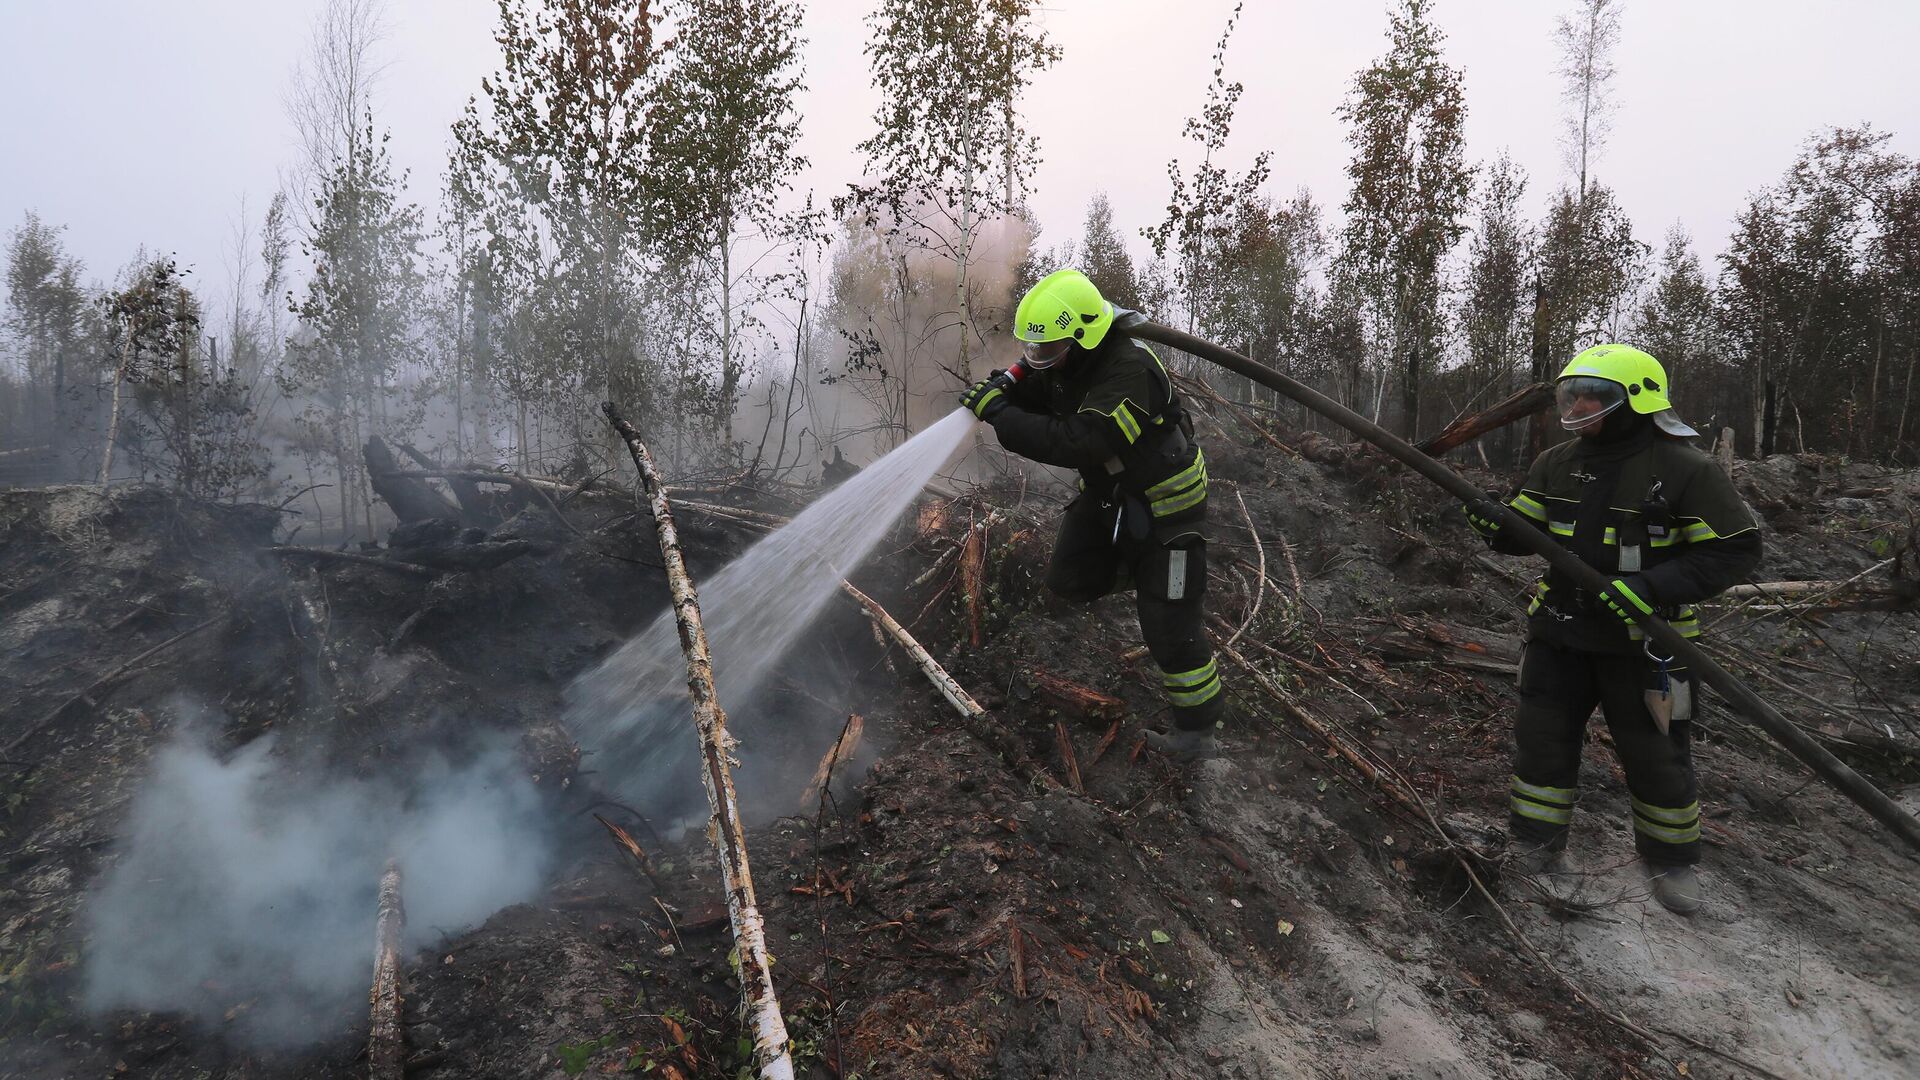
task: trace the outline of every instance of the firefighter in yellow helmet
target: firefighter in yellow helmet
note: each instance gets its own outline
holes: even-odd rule
[[[1507,505],[1611,580],[1597,595],[1550,571],[1536,584],[1520,671],[1509,819],[1521,872],[1566,882],[1574,872],[1563,855],[1575,807],[1585,728],[1596,704],[1603,710],[1628,786],[1637,848],[1648,867],[1654,896],[1671,911],[1691,915],[1704,901],[1695,867],[1700,851],[1700,804],[1690,749],[1693,676],[1648,641],[1629,611],[1655,612],[1689,638],[1701,633],[1695,606],[1749,576],[1763,554],[1757,524],[1726,475],[1688,440],[1696,434],[1673,409],[1666,371],[1655,357],[1626,345],[1608,343],[1575,355],[1556,381],[1556,396],[1561,425],[1579,436],[1543,452]],[[1502,531],[1489,504],[1469,504],[1468,522],[1498,552],[1521,555],[1526,549]]]
[[[1216,755],[1224,711],[1223,684],[1205,632],[1207,474],[1205,460],[1166,369],[1149,346],[1114,330],[1116,310],[1080,270],[1062,269],[1046,276],[1027,292],[1015,312],[1015,337],[1026,344],[1021,362],[966,389],[960,403],[993,427],[1003,448],[1034,461],[1079,470],[1083,492],[1066,508],[1046,573],[1048,589],[1070,600],[1091,601],[1132,583],[1144,641],[1162,674],[1172,713],[1168,732],[1148,732],[1149,743],[1185,763]]]

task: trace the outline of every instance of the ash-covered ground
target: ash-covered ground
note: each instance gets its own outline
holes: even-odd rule
[[[1237,712],[1226,759],[1183,773],[1138,743],[1162,707],[1126,596],[1081,609],[1050,602],[1037,589],[1061,499],[1038,481],[927,496],[852,579],[911,628],[990,711],[989,724],[965,724],[850,604],[834,608],[755,695],[731,702],[754,873],[802,1076],[1717,1077],[1894,1077],[1920,1074],[1920,865],[1900,842],[1712,699],[1697,737],[1707,838],[1707,910],[1683,920],[1652,903],[1632,851],[1626,792],[1601,724],[1593,727],[1574,852],[1587,877],[1571,903],[1540,894],[1499,865],[1512,685],[1528,562],[1484,556],[1447,498],[1306,435],[1266,433],[1334,463],[1306,461],[1241,428],[1204,431],[1214,472],[1212,605],[1219,637],[1252,667],[1228,663]],[[183,503],[152,489],[56,488],[0,492],[0,1077],[345,1077],[362,1075],[379,863],[396,855],[409,876],[406,1019],[410,1077],[737,1076],[745,1065],[719,880],[703,832],[647,819],[562,726],[568,683],[662,611],[666,596],[650,522],[617,492],[527,503],[484,536],[408,532],[356,559],[272,550],[289,525],[273,508]],[[1885,609],[1788,613],[1715,606],[1715,652],[1865,776],[1920,811],[1920,625],[1910,604],[1920,474],[1786,456],[1738,465],[1740,486],[1768,523],[1763,580],[1842,580],[1875,566]],[[686,508],[680,518],[697,582],[760,535],[741,518]],[[853,713],[864,719],[863,751],[821,796],[802,799],[807,777]],[[791,500],[737,489],[698,497],[784,515]]]

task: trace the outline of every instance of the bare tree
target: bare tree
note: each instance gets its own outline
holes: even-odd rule
[[[1612,83],[1616,73],[1611,57],[1621,35],[1622,0],[1578,0],[1577,11],[1558,20],[1554,36],[1562,58],[1558,71],[1565,81],[1562,94],[1569,107],[1563,139],[1568,166],[1577,172],[1582,198],[1586,190],[1591,162],[1605,143],[1614,106]]]
[[[375,47],[385,35],[386,0],[330,0],[312,23],[308,55],[296,68],[285,97],[285,107],[299,137],[302,156],[298,178],[304,183],[329,174],[337,160],[346,156],[362,132],[366,115],[371,109],[371,93],[385,66],[375,58]]]

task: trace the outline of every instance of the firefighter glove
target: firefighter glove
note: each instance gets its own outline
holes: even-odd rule
[[[1630,626],[1635,622],[1636,614],[1650,615],[1654,613],[1651,589],[1642,577],[1637,576],[1612,580],[1599,594],[1600,601]]]
[[[1005,389],[1008,381],[997,371],[987,378],[973,384],[960,396],[960,405],[971,412],[980,420],[990,422],[995,414],[1008,405]]]
[[[1465,503],[1464,509],[1468,523],[1472,529],[1486,541],[1492,543],[1500,532],[1502,527],[1499,518],[1499,507],[1494,499],[1488,497]]]

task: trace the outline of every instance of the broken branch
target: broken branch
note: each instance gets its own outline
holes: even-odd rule
[[[1554,404],[1554,388],[1549,384],[1542,382],[1525,387],[1485,410],[1458,417],[1433,436],[1416,444],[1417,448],[1430,456],[1438,457],[1484,434],[1538,413]]]
[[[324,549],[289,546],[276,546],[265,549],[270,553],[285,557],[293,557],[373,567],[415,577],[430,578],[439,576],[441,571],[411,562],[346,552],[338,552]]]
[[[839,763],[851,760],[858,750],[863,733],[864,721],[860,715],[852,714],[835,742],[820,762],[801,797],[800,806],[803,811],[816,805],[830,783],[833,770]]]

